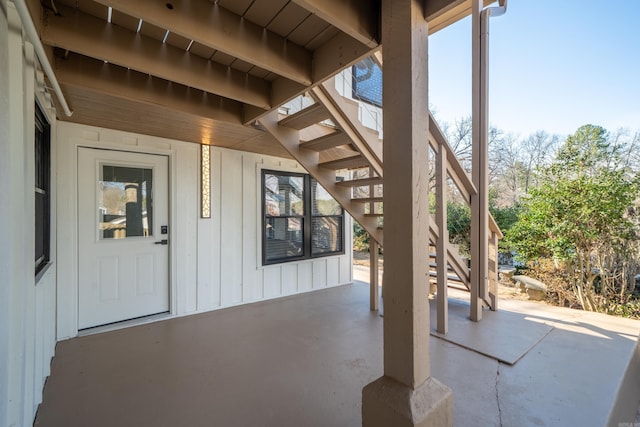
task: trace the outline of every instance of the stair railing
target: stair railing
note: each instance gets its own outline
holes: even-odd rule
[[[469,207],[471,203],[471,196],[477,194],[477,190],[431,113],[429,119],[429,143],[436,156],[436,204],[435,227],[431,228],[439,233],[431,233],[436,242],[437,252],[447,254],[448,263],[460,278],[466,281],[469,276],[468,267],[460,262],[460,257],[452,255],[454,251],[449,245],[449,241],[446,224],[447,214],[446,179],[450,178]],[[489,269],[488,286],[484,286],[479,295],[492,310],[497,309],[498,277],[498,240],[503,237],[492,215],[489,212]],[[343,75],[339,83],[344,94],[335,89],[336,81],[330,80],[321,85],[329,99],[341,98],[349,92],[352,96],[354,91],[347,81]],[[446,290],[447,263],[438,263],[439,271],[438,275],[439,295],[446,295]],[[379,125],[378,131],[382,132],[383,128]],[[354,99],[362,104],[364,100]],[[360,107],[359,119],[363,113]],[[367,149],[358,147],[359,151]],[[365,143],[368,139],[362,138]],[[470,284],[470,280],[466,283]]]
[[[447,227],[447,176],[451,180],[469,207],[471,203],[471,197],[478,192],[431,113],[429,119],[429,143],[436,156],[436,205],[435,220],[431,227],[431,240],[435,243],[438,254],[447,254],[442,257],[446,262],[437,262],[438,304],[438,331],[446,334],[447,326],[446,322],[447,272],[448,266],[470,287],[468,266],[449,242]],[[335,124],[349,135],[353,145],[370,164],[369,176],[383,176],[381,143],[377,138],[373,139],[363,131],[364,125],[358,120],[353,120],[353,114],[348,114],[349,104],[335,87],[335,81],[331,79],[311,90],[310,94],[329,111]],[[498,252],[498,240],[503,237],[493,217],[489,212],[489,269],[488,286],[483,286],[479,295],[491,309],[497,310]],[[374,207],[372,202],[369,207],[369,212],[374,213]],[[370,197],[373,197],[373,186],[369,186]],[[359,118],[359,111],[355,117]]]

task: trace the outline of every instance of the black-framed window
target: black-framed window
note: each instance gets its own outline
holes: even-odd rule
[[[378,65],[370,57],[352,66],[352,95],[354,99],[369,103],[375,106],[382,108],[382,71]]]
[[[311,190],[311,251],[312,255],[330,254],[343,252],[344,240],[343,234],[344,226],[344,220],[343,209],[315,179],[310,178]]]
[[[263,238],[263,264],[265,265],[344,253],[344,213],[341,207],[319,183],[306,174],[262,170]]]
[[[36,275],[46,266],[50,259],[50,170],[51,166],[50,159],[50,126],[44,115],[36,103],[35,112],[35,273]]]

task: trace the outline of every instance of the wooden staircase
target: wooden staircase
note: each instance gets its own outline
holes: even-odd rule
[[[382,143],[378,138],[377,133],[363,126],[358,120],[358,104],[341,97],[332,86],[332,80],[311,89],[311,93],[316,103],[291,115],[281,119],[275,112],[259,120],[260,125],[280,142],[283,146],[343,207],[379,244],[383,245],[383,233],[374,210],[369,209],[374,205],[382,203],[382,197],[354,198],[351,193],[354,188],[369,187],[383,184],[382,155]],[[365,168],[371,172],[366,178],[352,179],[336,182],[337,170],[356,170]],[[311,139],[306,139],[304,130],[312,126],[328,126],[319,124],[329,119],[335,124],[329,132]]]
[[[461,278],[451,266],[447,265],[446,282],[449,288],[453,288],[459,290],[468,291],[468,283],[465,282],[465,277]],[[430,244],[429,259],[429,281],[431,285],[437,285],[438,260],[437,249],[434,244]],[[465,258],[461,256],[461,262],[466,262]]]
[[[260,124],[318,181],[369,234],[382,247],[384,238],[382,225],[383,207],[382,189],[384,184],[382,146],[378,133],[362,125],[358,119],[359,107],[357,102],[340,96],[332,79],[310,90],[310,95],[317,101],[312,105],[284,118],[274,113],[259,120]],[[438,198],[444,201],[444,206],[440,205],[430,221],[430,239],[433,247],[439,248],[438,255],[430,260],[433,270],[431,274],[443,283],[454,282],[470,291],[471,277],[467,261],[461,257],[456,247],[449,243],[446,228],[446,196],[439,194]],[[441,164],[439,186],[441,193],[446,185],[442,180],[449,176],[465,200],[470,204],[470,198],[477,192],[466,172],[458,160],[432,116],[429,116],[430,144]],[[481,296],[486,305],[492,309],[496,308],[497,285],[494,293],[490,291]],[[491,241],[497,246],[497,239],[502,237],[494,220],[490,216]],[[352,171],[347,179],[336,181],[337,171],[346,170]],[[309,128],[322,125],[325,133],[309,132]],[[446,295],[446,291],[440,285],[438,292]],[[440,239],[442,224],[445,230],[444,237]],[[329,119],[332,125],[326,124]]]

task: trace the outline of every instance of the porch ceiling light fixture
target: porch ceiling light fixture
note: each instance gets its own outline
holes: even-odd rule
[[[210,167],[211,163],[210,145],[201,144],[201,218],[211,218],[211,171]]]

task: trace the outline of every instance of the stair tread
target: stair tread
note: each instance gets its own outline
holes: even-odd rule
[[[383,177],[370,177],[368,178],[363,178],[351,180],[347,180],[337,183],[337,185],[347,187],[359,187],[373,185],[378,185],[383,184]]]
[[[458,282],[464,282],[456,275],[448,274],[447,276],[447,280]],[[429,273],[430,277],[437,277],[437,272],[433,271],[430,271]]]
[[[451,288],[467,292],[469,292],[471,291],[467,288],[463,286],[460,286],[460,284],[456,282],[453,282],[453,284],[449,282],[447,284],[449,288]]]
[[[354,202],[370,203],[371,202],[383,202],[383,197],[366,197],[362,198],[352,198],[351,200]]]
[[[323,105],[319,103],[315,103],[310,106],[291,115],[279,121],[280,125],[290,128],[300,130],[323,121],[331,117],[329,113]]]
[[[430,252],[429,255],[430,258],[433,258],[437,257],[437,252]],[[458,254],[460,258],[464,260],[467,259],[467,258],[459,254]]]
[[[362,167],[367,165],[367,160],[359,154],[356,155],[323,162],[318,164],[319,167],[324,168],[336,170],[343,169],[352,169],[358,167]]]
[[[379,174],[383,173],[382,156],[381,152],[376,158],[374,148],[379,148],[379,143],[374,144],[370,135],[378,132],[356,122],[359,104],[345,100],[341,108],[345,113],[336,115],[331,102],[327,102],[324,98],[316,96],[317,103],[281,120],[279,125],[300,130],[332,117],[335,124],[335,130],[323,130],[333,132],[314,138],[318,135],[307,136],[305,141],[297,141],[296,147],[290,147],[293,152],[298,148],[306,150],[300,152],[302,158],[314,159],[306,167],[313,169],[322,177],[327,173],[326,169],[332,170],[347,169],[372,168]],[[430,248],[429,275],[430,281],[434,281],[437,275],[438,262],[446,264],[447,269],[446,274],[448,285],[454,288],[468,290],[470,277],[467,259],[461,256],[459,247],[447,243],[446,250],[436,259],[435,248]],[[349,198],[352,193],[343,190],[335,192],[341,203],[353,213],[353,218],[362,223],[364,228],[382,242],[384,225],[380,219],[384,214],[374,212],[380,210],[366,207],[367,203],[383,203],[383,197],[375,197]],[[366,187],[376,185],[383,185],[382,177],[363,175],[369,177],[336,182],[334,189]],[[438,238],[438,228],[434,215],[431,215],[429,239],[435,243]],[[447,172],[456,173],[457,169],[447,165]],[[312,151],[319,152],[321,162],[318,163],[318,157]],[[330,90],[328,96],[335,96],[335,90]],[[355,134],[354,141],[349,140],[351,133]],[[370,157],[368,149],[375,155]],[[365,194],[382,194],[370,192]],[[375,211],[368,213],[364,210]],[[347,148],[354,147],[353,151]]]
[[[437,262],[430,262],[429,265],[430,268],[437,268]],[[448,263],[447,264],[447,271],[453,272],[455,273],[453,269],[452,269]]]
[[[302,148],[317,151],[322,151],[341,146],[346,145],[351,143],[349,137],[343,132],[338,130],[338,131],[329,134],[307,141],[305,141],[300,144],[300,148]]]

